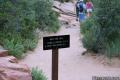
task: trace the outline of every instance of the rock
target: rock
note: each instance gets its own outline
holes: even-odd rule
[[[11,56],[6,56],[8,57],[0,57],[0,80],[32,80],[31,74],[30,70],[27,65],[23,64],[19,64],[17,59],[15,57]]]
[[[54,6],[59,7],[60,7],[61,3],[58,1],[54,1],[53,4]]]
[[[15,57],[11,56],[7,56],[6,59],[8,59],[9,62],[14,63],[18,63],[18,61]]]
[[[3,57],[8,56],[8,52],[9,51],[5,50],[0,49],[0,57]]]
[[[65,3],[61,4],[60,9],[65,12],[69,13],[73,13],[74,15],[75,11],[75,5],[73,3],[69,2],[70,3]]]
[[[58,1],[54,1],[53,6],[53,10],[61,14],[64,14],[70,16],[76,17],[75,10],[75,4],[70,2],[68,3],[59,3]]]

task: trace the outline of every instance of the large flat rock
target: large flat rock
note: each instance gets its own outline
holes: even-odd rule
[[[32,80],[31,73],[27,65],[23,64],[19,64],[16,58],[12,56],[9,56],[5,57],[0,57],[0,80]]]
[[[70,2],[68,3],[61,3],[57,1],[54,1],[53,5],[61,10],[66,13],[76,14],[75,13],[75,4]],[[55,9],[55,11],[56,11],[56,10]],[[58,11],[57,10],[57,12],[58,12]]]

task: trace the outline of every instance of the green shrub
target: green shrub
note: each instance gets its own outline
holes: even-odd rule
[[[85,23],[83,23],[81,30],[82,30],[81,33],[83,33],[83,43],[88,50],[89,48],[96,51],[100,53],[109,54],[109,56],[120,56],[119,53],[120,53],[119,50],[118,51],[120,45],[118,41],[120,40],[120,23],[119,25],[120,21],[120,14],[119,16],[120,11],[120,9],[119,11],[120,5],[119,7],[120,3],[119,0],[93,0],[94,6],[94,16],[91,16],[91,17],[93,20],[90,19],[85,21]],[[90,27],[90,29],[87,28]],[[94,44],[94,49],[93,47]]]
[[[7,36],[4,32],[2,33],[0,33],[1,34],[0,37],[3,39],[0,39],[1,41],[0,45],[1,44],[5,49],[9,50],[9,55],[12,55],[18,58],[20,58],[24,55],[22,54],[28,50],[32,50],[37,46],[38,38],[34,37],[36,36],[32,37],[29,36],[29,38],[25,38],[20,35],[21,34],[18,34],[14,33],[16,34],[8,33],[7,32]]]
[[[82,39],[83,45],[86,49],[90,50],[97,51],[97,48],[100,47],[96,45],[99,43],[101,42],[99,42],[97,43],[99,35],[100,35],[100,29],[98,28],[97,27],[95,22],[93,18],[88,18],[86,21],[81,24],[81,30],[80,28],[82,35],[84,35]]]
[[[109,58],[116,57],[120,56],[120,41],[119,40],[115,40],[115,41],[107,45],[106,50],[106,54]]]
[[[22,58],[24,52],[26,52],[28,50],[34,50],[32,49],[36,48],[38,39],[37,38],[33,39],[26,39],[19,37],[21,36],[14,37],[16,36],[8,38],[3,39],[4,41],[3,42],[5,43],[2,44],[5,49],[9,50],[9,55],[12,55],[18,58]]]
[[[0,0],[0,46],[1,44],[4,48],[9,50],[10,54],[10,55],[14,55],[14,56],[19,58],[22,57],[23,53],[27,51],[28,50],[33,50],[37,45],[38,38],[36,38],[37,33],[35,33],[36,29],[41,29],[41,31],[45,31],[56,32],[59,28],[59,24],[56,13],[52,10],[52,4],[51,0],[47,1],[48,0]]]
[[[34,3],[34,8],[36,17],[35,15],[36,19],[37,23],[38,21],[38,25],[39,29],[46,31],[55,32],[59,29],[59,23],[57,17],[57,15],[55,13],[52,9],[52,3],[50,1],[42,0],[38,0],[38,1]]]
[[[46,76],[44,76],[43,72],[37,68],[33,68],[32,71],[32,80],[47,80]]]
[[[27,39],[25,39],[23,42],[23,44],[26,50],[34,50],[32,49],[36,48],[37,44],[37,40],[33,39],[35,40]]]
[[[13,39],[11,40],[7,40],[7,38],[4,42],[4,49],[5,47],[8,51],[9,49],[9,55],[12,55],[18,58],[21,58],[24,52],[24,47],[22,43],[21,41],[21,43],[17,42]]]

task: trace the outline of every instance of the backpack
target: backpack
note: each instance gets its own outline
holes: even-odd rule
[[[77,2],[76,5],[76,9],[79,10],[79,2]]]
[[[82,12],[83,12],[84,8],[83,6],[83,2],[80,2],[79,5],[79,11]]]

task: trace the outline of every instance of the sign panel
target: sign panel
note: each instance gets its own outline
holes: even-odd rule
[[[52,36],[44,37],[43,40],[43,50],[56,49],[62,48],[66,48],[70,46],[70,35],[62,35],[58,36]]]

